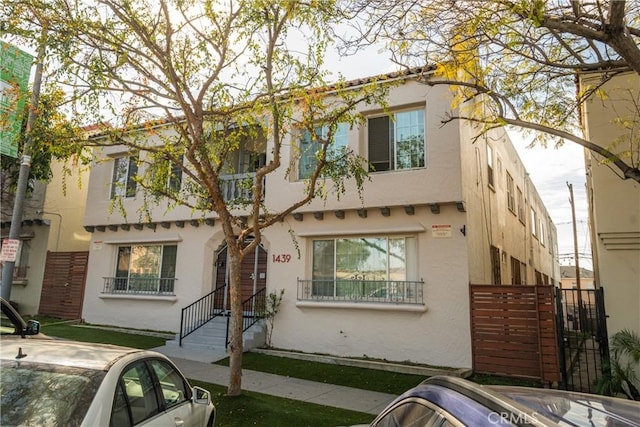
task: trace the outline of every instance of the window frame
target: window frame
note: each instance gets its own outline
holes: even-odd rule
[[[369,300],[402,300],[414,298],[418,284],[418,237],[414,235],[373,235],[322,237],[310,239],[309,252],[311,271],[311,294],[312,298],[348,300],[357,294]],[[375,259],[380,253],[369,253],[365,259],[375,267],[384,266],[384,278],[375,276],[376,268],[371,270],[351,271],[347,268],[341,268],[339,257],[348,264],[363,262],[358,260],[359,252],[343,251],[353,245],[357,248],[358,241],[364,239],[385,239],[384,259]],[[402,278],[396,277],[399,273],[390,258],[398,258],[398,253],[391,242],[402,240],[402,252],[404,257],[400,272]],[[328,259],[332,265],[323,265]],[[348,275],[340,275],[342,269]],[[330,249],[327,253],[323,254],[326,249]],[[374,259],[368,260],[373,255]],[[328,242],[328,246],[322,245]]]
[[[507,205],[508,209],[516,216],[516,198],[514,192],[515,183],[513,178],[507,170],[506,177],[506,185]]]
[[[328,124],[320,124],[314,127],[316,138],[312,137],[310,132],[306,129],[301,129],[298,138],[299,155],[296,162],[297,176],[297,180],[300,181],[310,178],[317,165],[317,161],[316,154],[322,145],[317,139],[325,140],[328,136],[329,128]],[[343,122],[338,122],[332,140],[327,148],[326,159],[329,161],[339,158],[340,154],[345,152],[348,147],[348,139],[350,127],[349,123]],[[340,137],[339,141],[336,137]]]
[[[118,197],[129,198],[133,198],[136,196],[137,188],[136,178],[138,170],[137,160],[138,156],[129,154],[116,157],[113,160],[113,168],[111,178],[110,199],[114,199]],[[125,168],[120,168],[118,164],[124,160],[127,162]],[[119,172],[123,171],[125,171],[124,176],[119,176]]]
[[[175,292],[175,287],[177,264],[177,255],[178,245],[169,243],[146,244],[142,243],[137,244],[131,243],[129,244],[120,244],[115,246],[114,288],[119,291],[132,292],[136,292],[132,288],[132,279],[154,279],[158,281],[157,290],[158,293],[164,293],[170,291],[162,290],[164,282],[171,283],[171,288],[170,292]],[[149,248],[154,247],[160,247],[157,276],[153,277],[142,277],[131,276],[132,254],[135,247]],[[122,251],[127,248],[129,249],[127,256],[128,257],[126,270],[122,269],[120,264]],[[170,260],[165,257],[167,255],[166,250],[167,247],[175,248]],[[172,275],[162,275],[166,270],[172,267]],[[120,273],[126,271],[126,276]],[[120,289],[124,285],[126,289]]]
[[[516,186],[517,196],[516,194],[517,200],[517,214],[518,218],[523,225],[527,224],[526,223],[525,210],[525,202],[524,195],[521,188],[518,186]]]
[[[538,225],[537,214],[534,208],[530,206],[530,227],[531,235],[537,239],[538,239]]]
[[[494,184],[495,180],[494,173],[494,164],[493,153],[494,155],[493,148],[488,144],[486,145],[487,157],[487,184],[491,189],[495,191]]]
[[[420,105],[396,110],[387,115],[380,115],[367,117],[367,159],[369,163],[370,173],[383,172],[393,172],[427,168],[427,160],[426,109],[424,105]],[[416,114],[409,118],[410,123],[408,127],[412,129],[417,128],[422,132],[422,145],[416,144],[419,153],[413,153],[413,150],[409,150],[410,166],[401,167],[398,159],[406,156],[399,155],[399,147],[404,143],[410,143],[409,138],[415,137],[412,133],[408,139],[400,140],[397,135],[399,116],[405,114],[409,115]],[[413,157],[418,158],[418,165],[413,165]],[[374,152],[382,156],[371,159]],[[419,118],[418,122],[412,123],[412,118]],[[386,165],[382,168],[375,165]],[[382,140],[386,134],[386,140]],[[386,147],[386,158],[384,153]]]

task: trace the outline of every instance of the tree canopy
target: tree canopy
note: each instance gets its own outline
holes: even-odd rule
[[[125,147],[136,163],[136,184],[144,193],[143,221],[150,221],[153,204],[161,200],[171,200],[172,207],[185,206],[202,219],[214,214],[222,229],[229,256],[231,319],[229,395],[238,395],[241,389],[242,309],[239,289],[240,263],[260,243],[262,230],[280,221],[315,198],[344,193],[346,180],[355,180],[360,189],[366,176],[366,161],[345,149],[336,155],[330,145],[340,125],[355,125],[363,120],[354,110],[359,103],[384,104],[384,88],[374,82],[349,88],[341,81],[328,85],[321,69],[332,26],[342,17],[334,0],[295,1],[253,0],[202,1],[190,0],[97,0],[78,2],[66,0],[8,0],[2,12],[7,13],[8,31],[24,41],[46,28],[49,39],[49,71],[67,96],[68,110],[86,125],[99,125],[98,131],[86,144],[97,147]],[[306,190],[287,207],[277,212],[270,211],[264,201],[264,177],[284,168],[289,176],[291,163],[281,155],[284,144],[306,131],[316,145],[314,168],[306,175]],[[228,197],[226,176],[251,171],[240,185],[242,191]],[[249,155],[242,168],[237,160],[241,150]],[[180,174],[183,185],[170,184]],[[319,125],[327,131],[317,132]]]
[[[535,134],[534,143],[549,144],[571,141],[584,146],[615,167],[621,178],[640,181],[640,140],[635,130],[640,122],[640,111],[635,116],[634,125],[628,127],[627,143],[621,146],[613,141],[604,147],[582,137],[580,126],[580,105],[593,96],[607,97],[601,86],[617,75],[627,72],[640,74],[640,3],[634,1],[600,0],[589,2],[574,0],[529,0],[388,2],[383,0],[360,0],[349,3],[348,14],[357,30],[357,36],[345,41],[345,50],[352,52],[372,43],[385,43],[391,52],[393,61],[405,67],[436,65],[438,78],[425,80],[426,84],[448,84],[456,90],[457,98],[452,111],[474,96],[484,99],[473,111],[462,108],[444,118],[443,122],[458,119],[468,119],[482,124],[485,130],[496,126],[511,125]],[[597,84],[577,88],[576,79],[580,73],[600,73],[601,78]]]

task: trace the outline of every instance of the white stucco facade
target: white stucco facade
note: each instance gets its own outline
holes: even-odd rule
[[[610,336],[624,328],[640,334],[640,184],[630,179],[622,179],[617,171],[598,156],[587,150],[586,157],[587,184],[594,259],[594,273],[596,286],[604,288],[608,332]],[[638,122],[637,100],[640,93],[640,79],[635,72],[620,74],[606,83],[602,89],[603,96],[595,96],[585,103],[583,110],[583,122],[587,139],[616,153],[628,153],[635,157],[638,153],[637,137],[628,134],[629,130],[620,125]],[[600,82],[600,75],[595,73],[581,76],[581,85],[586,86]],[[637,158],[621,154],[627,163],[638,162]],[[630,146],[628,138],[625,142],[624,137],[633,138]]]
[[[389,113],[418,111],[424,118],[424,161],[422,166],[371,173],[361,199],[354,184],[347,184],[346,192],[338,197],[329,189],[327,200],[316,200],[263,232],[262,245],[267,253],[266,274],[267,292],[285,290],[283,302],[276,319],[271,345],[277,348],[352,357],[364,357],[456,367],[472,366],[469,307],[469,283],[514,283],[511,258],[518,259],[518,283],[536,283],[536,273],[550,284],[559,280],[556,253],[555,228],[505,133],[496,131],[483,143],[492,145],[494,182],[487,186],[487,148],[480,142],[472,143],[473,129],[466,123],[454,122],[441,126],[441,118],[450,108],[450,94],[445,86],[430,87],[410,79],[389,91]],[[92,167],[85,225],[93,231],[83,315],[86,322],[171,331],[179,330],[181,309],[212,290],[223,264],[216,257],[222,245],[222,229],[212,213],[210,222],[193,225],[191,212],[182,208],[168,211],[161,205],[152,210],[152,229],[147,225],[132,226],[139,220],[134,209],[140,205],[140,195],[125,200],[126,218],[112,206],[109,194],[114,162],[108,159]],[[401,302],[375,297],[358,300],[334,296],[307,297],[315,274],[318,244],[335,245],[343,241],[368,241],[367,238],[402,245],[402,278],[412,285],[412,300]],[[148,296],[105,293],[105,279],[115,276],[119,247],[130,245],[177,245],[174,293],[168,295]],[[304,182],[296,179],[296,173],[285,174],[285,166],[266,178],[265,204],[272,213],[285,208],[304,191]],[[357,154],[369,159],[370,120],[348,131],[346,145]],[[507,199],[507,172],[514,181],[522,192],[526,217],[518,219],[516,205],[510,211]],[[295,139],[283,146],[282,158],[295,169]],[[385,111],[374,106],[360,109],[366,119],[386,116]],[[529,210],[536,212],[536,227],[545,237],[531,237]],[[105,155],[119,154],[112,147]],[[491,258],[491,247],[497,256]]]

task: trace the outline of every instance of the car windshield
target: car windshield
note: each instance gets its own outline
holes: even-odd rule
[[[34,425],[46,427],[51,426],[77,426],[81,424],[98,387],[105,375],[102,371],[15,361],[3,361],[0,372],[0,425]]]

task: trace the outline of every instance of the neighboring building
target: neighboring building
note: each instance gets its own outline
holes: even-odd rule
[[[46,183],[38,181],[33,183],[32,187],[25,199],[21,226],[19,236],[20,243],[14,268],[10,299],[22,314],[38,314],[41,286],[44,275],[44,269],[50,232],[50,221],[42,217],[46,188]],[[11,187],[11,181],[2,170],[1,211],[1,236],[3,241],[9,237],[12,219],[15,192]]]
[[[51,165],[52,177],[49,182],[37,181],[25,201],[20,239],[21,241],[18,258],[14,268],[14,276],[10,299],[17,304],[21,313],[27,315],[43,314],[56,316],[65,314],[64,308],[70,305],[68,293],[72,291],[76,293],[74,317],[79,319],[81,311],[82,293],[84,289],[84,270],[86,266],[86,254],[83,265],[69,265],[69,258],[63,256],[60,261],[65,269],[75,267],[73,271],[62,271],[58,268],[53,268],[56,264],[54,260],[63,253],[67,254],[72,251],[88,251],[90,236],[83,228],[82,223],[86,198],[88,174],[80,175],[78,165],[71,164],[72,174],[64,177],[64,162],[53,161]],[[12,217],[14,192],[3,178],[2,201],[2,239],[8,238]],[[41,311],[43,300],[43,283],[57,289],[59,297],[43,302],[55,308]],[[44,292],[45,301],[48,293]]]
[[[578,286],[575,266],[560,266],[560,287],[563,289],[577,289]],[[590,290],[595,289],[595,284],[593,275],[593,271],[584,268],[580,268],[580,289],[585,290]]]
[[[620,172],[591,151],[585,149],[589,214],[596,286],[604,288],[605,306],[608,317],[607,323],[609,336],[625,328],[640,334],[640,184],[630,179],[625,180],[620,177]],[[636,72],[628,72],[617,76],[605,84],[600,92],[607,95],[593,97],[583,104],[582,119],[586,139],[623,157],[628,164],[634,162],[637,168],[640,152],[637,129],[640,124],[640,112],[638,102],[640,95],[640,78]],[[601,82],[601,73],[584,73],[580,79],[580,84],[584,87]]]
[[[365,186],[362,200],[351,182],[340,199],[315,200],[285,221],[266,230],[257,256],[247,258],[243,284],[251,292],[266,287],[267,291],[286,290],[271,341],[275,348],[459,367],[471,367],[469,284],[556,284],[559,280],[556,229],[504,130],[498,129],[473,142],[474,130],[468,122],[453,122],[441,127],[441,118],[450,108],[451,94],[445,86],[430,87],[399,73],[388,97],[390,116],[381,108],[363,106],[359,111],[368,119],[362,127],[338,131],[334,142],[366,157],[375,168]],[[171,331],[179,331],[181,310],[226,281],[226,255],[223,234],[214,214],[202,222],[184,207],[167,211],[165,203],[150,211],[152,221],[140,221],[136,211],[142,204],[142,193],[129,178],[137,172],[125,147],[105,147],[91,170],[85,226],[93,232],[83,313],[86,322]],[[286,165],[266,179],[266,205],[271,212],[282,210],[304,191],[307,166],[315,160],[305,152],[310,141],[302,133],[283,146],[283,160],[291,160],[288,176]],[[236,190],[233,183],[271,156],[268,141],[247,142],[236,155],[238,175],[228,176],[229,195]],[[127,216],[113,206],[112,196],[119,191]]]

